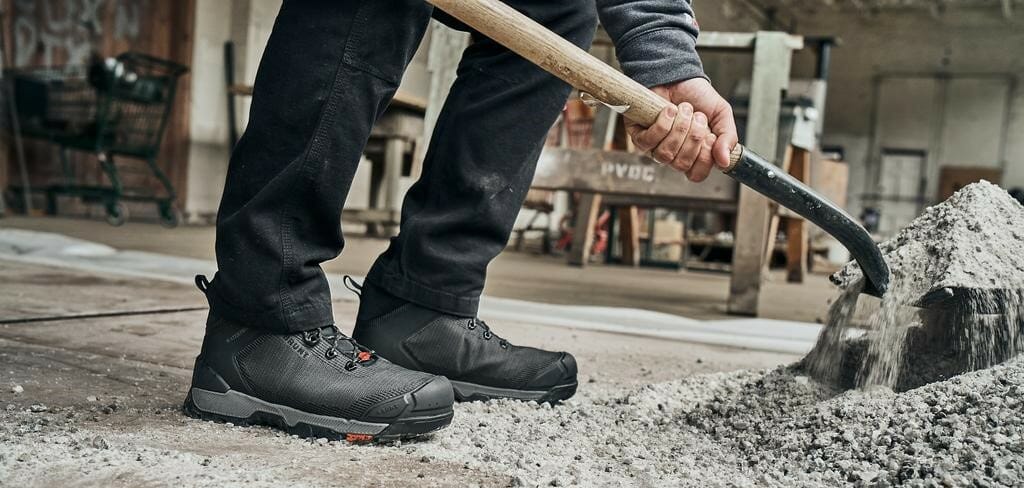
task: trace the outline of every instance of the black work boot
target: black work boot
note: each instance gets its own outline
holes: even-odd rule
[[[367,282],[363,287],[352,286],[360,296],[360,308],[353,336],[359,342],[374,349],[381,356],[406,368],[447,377],[451,382],[457,402],[506,398],[554,403],[571,397],[577,389],[577,365],[572,355],[565,352],[552,352],[529,347],[515,346],[494,334],[484,322],[474,317],[462,317],[443,313],[402,300]]]
[[[413,437],[440,429],[448,425],[453,417],[453,392],[449,381],[443,377],[406,369],[383,359],[330,326],[292,334],[273,334],[210,316],[201,352],[196,360],[191,387],[184,404],[184,413],[195,418],[231,422],[238,425],[260,424],[274,426],[305,437],[322,437],[352,441],[390,440]]]

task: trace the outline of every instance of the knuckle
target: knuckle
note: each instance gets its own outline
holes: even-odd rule
[[[648,151],[651,147],[645,138],[643,133],[633,136],[634,147],[641,151]]]
[[[693,166],[693,161],[685,158],[681,158],[677,157],[673,162],[673,165],[682,171],[690,171]]]
[[[696,143],[703,143],[707,135],[707,129],[702,126],[699,126],[690,131],[688,138],[692,141]]]
[[[663,145],[654,151],[653,155],[656,160],[663,162],[668,162],[673,160],[675,155],[671,151],[671,150]]]

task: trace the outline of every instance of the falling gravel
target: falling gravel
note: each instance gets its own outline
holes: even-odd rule
[[[964,187],[946,201],[929,208],[896,235],[879,246],[892,272],[890,289],[863,324],[850,323],[864,279],[856,263],[849,264],[832,278],[845,289],[829,311],[825,329],[805,363],[816,379],[845,386],[879,385],[903,390],[1003,362],[1024,350],[1024,299],[1024,208],[1003,189],[984,180]],[[851,338],[855,324],[869,331],[861,337]]]

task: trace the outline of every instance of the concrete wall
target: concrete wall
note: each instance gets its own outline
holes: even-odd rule
[[[1024,121],[1024,91],[1019,83],[1024,77],[1024,25],[1007,22],[996,9],[947,12],[936,18],[923,11],[888,12],[870,18],[827,11],[809,17],[797,31],[806,35],[838,35],[845,43],[835,51],[825,122],[825,144],[844,144],[851,167],[850,197],[854,212],[859,210],[862,194],[875,192],[874,177],[881,147],[917,147],[928,151],[926,198],[935,199],[940,166],[950,165],[1000,166],[1004,168],[1003,187],[1024,186]],[[795,73],[810,74],[810,64],[805,60],[796,64]],[[932,97],[922,93],[934,90],[938,92]],[[871,139],[877,123],[878,137]]]
[[[223,187],[229,154],[226,100],[227,95],[224,85],[223,47],[225,42],[231,40],[233,7],[235,2],[231,0],[196,0],[193,63],[191,80],[192,86],[188,181],[188,193],[184,211],[188,220],[194,221],[211,218],[215,213]]]
[[[192,112],[188,178],[189,190],[185,210],[188,219],[194,223],[211,221],[216,212],[223,188],[230,153],[227,120],[227,95],[224,82],[223,45],[229,40],[235,43],[235,83],[252,84],[282,0],[196,0],[195,40],[192,71]],[[426,50],[422,45],[403,80],[400,90],[420,98],[427,98],[429,78],[426,68]],[[369,171],[361,167],[356,177],[350,197],[355,207],[364,206],[368,198]],[[248,115],[248,97],[237,97],[236,118],[240,132],[244,128]]]
[[[844,44],[834,50],[825,118],[824,144],[843,146],[850,167],[849,208],[855,215],[861,211],[864,195],[879,192],[876,183],[893,185],[877,175],[882,147],[925,150],[927,154],[925,195],[928,204],[935,202],[940,168],[949,165],[1002,167],[1004,187],[1024,186],[1024,118],[1024,55],[1024,13],[1015,20],[1005,20],[999,8],[948,9],[935,13],[922,9],[887,9],[869,16],[852,9],[822,7],[817,11],[783,12],[784,23],[796,34],[840,37]],[[766,28],[765,18],[734,2],[715,3],[698,0],[695,6],[703,31],[757,30]],[[705,55],[705,68],[720,91],[729,94],[738,81],[749,76],[749,57],[730,55]],[[793,78],[810,78],[813,74],[813,57],[807,49],[794,56]]]

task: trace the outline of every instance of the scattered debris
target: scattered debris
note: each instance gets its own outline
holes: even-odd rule
[[[93,448],[100,449],[104,449],[104,450],[109,448],[108,444],[104,438],[99,436],[96,436],[91,439],[90,444]]]
[[[816,381],[813,357],[796,365],[769,370],[694,375],[675,381],[627,387],[593,373],[576,396],[558,407],[511,401],[459,404],[451,427],[421,441],[378,445],[330,444],[331,448],[270,429],[245,428],[188,420],[178,415],[148,416],[155,408],[171,412],[186,379],[141,404],[130,396],[76,416],[59,403],[39,411],[10,404],[0,417],[0,471],[28,486],[48,486],[70,479],[80,483],[126,479],[135,484],[160,483],[177,476],[199,486],[306,486],[324,481],[300,478],[339,460],[353,475],[379,470],[382,464],[439,485],[469,485],[484,476],[493,476],[486,485],[533,486],[973,486],[1024,486],[1024,358],[1016,357],[990,367],[938,377],[918,374],[928,368],[907,361],[955,359],[928,355],[921,342],[929,320],[897,317],[893,323],[909,330],[900,345],[912,353],[901,355],[895,389],[883,386],[851,390],[863,363],[879,358],[871,349],[882,328],[850,338],[851,327],[831,328],[825,344],[843,348],[836,381]],[[847,298],[840,297],[828,321],[849,317]],[[99,422],[95,414],[116,410],[125,413]],[[944,271],[944,283],[952,283],[965,273]],[[198,439],[211,439],[210,445],[195,448]],[[52,478],[53,473],[72,473],[73,478]],[[979,222],[978,232],[987,237],[987,227]],[[217,469],[207,469],[216,453]],[[714,368],[714,356],[703,359]]]
[[[24,390],[23,386],[15,384],[11,388],[11,392],[15,394],[20,394],[24,392]]]

